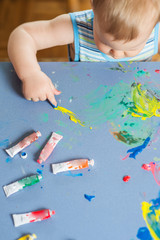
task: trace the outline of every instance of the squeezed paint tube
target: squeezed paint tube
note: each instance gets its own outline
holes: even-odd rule
[[[36,234],[31,234],[33,235],[28,234],[24,236],[23,236],[17,240],[33,240],[37,238]]]
[[[8,154],[9,155],[11,156],[9,157],[14,157],[17,153],[21,151],[28,146],[33,142],[37,140],[39,136],[40,138],[41,134],[38,130],[37,132],[35,132],[26,137],[21,141],[12,147],[8,149],[5,149],[5,150]]]
[[[55,147],[58,143],[58,142],[64,137],[60,135],[54,132],[53,132],[50,138],[42,150],[38,159],[37,161],[40,165],[43,162],[45,162],[52,152],[53,151]]]
[[[37,211],[21,214],[14,214],[12,215],[15,227],[17,227],[21,225],[33,222],[41,221],[49,218],[54,214],[55,214],[55,211],[54,211],[47,209],[42,209],[44,210]]]
[[[56,174],[60,172],[68,171],[73,170],[77,170],[85,168],[87,168],[90,166],[88,165],[94,166],[94,161],[92,158],[91,160],[85,159],[77,159],[75,160],[70,161],[66,162],[65,162],[54,164],[52,164],[52,170],[54,174]]]
[[[28,186],[34,185],[34,184],[39,182],[42,178],[42,175],[32,175],[32,176],[24,178],[20,180],[5,186],[3,188],[6,195],[8,197],[13,194],[19,191]]]

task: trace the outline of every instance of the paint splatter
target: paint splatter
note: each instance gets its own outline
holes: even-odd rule
[[[142,214],[148,228],[150,232],[150,233],[154,240],[159,240],[160,238],[160,198],[156,198],[158,199],[151,200],[151,203],[146,202],[142,202]]]
[[[143,90],[141,89],[142,85],[140,84],[133,84],[132,87],[132,106],[129,106],[128,109],[127,113],[130,114],[134,117],[139,117],[143,120],[146,120],[146,118],[149,118],[153,116],[160,117],[160,103],[157,98],[154,95],[153,96],[149,90]]]
[[[37,173],[39,174],[43,174],[43,170],[37,169]]]
[[[149,228],[143,227],[139,228],[139,229],[137,233],[137,238],[141,240],[152,240],[152,238],[148,229]]]
[[[8,157],[6,159],[6,163],[12,162],[12,158]]]
[[[81,120],[75,115],[77,114],[75,114],[71,111],[63,107],[59,106],[53,109],[63,112],[61,113],[64,114],[68,115],[70,120],[76,123],[78,123],[82,126],[84,127],[85,126],[83,121],[82,123]]]
[[[86,199],[91,202],[91,200],[95,198],[95,196],[94,195],[90,195],[84,194],[85,199]]]
[[[120,141],[129,145],[139,143],[139,141],[143,140],[141,138],[137,138],[137,139],[132,136],[132,135],[125,131],[120,131],[118,132],[111,132],[111,133],[114,137],[116,139],[119,141]]]
[[[146,138],[148,139],[145,139],[144,143],[141,145],[134,148],[128,150],[127,153],[130,153],[129,157],[132,158],[134,158],[135,159],[138,154],[144,150],[142,149],[145,149],[150,141],[150,137]]]
[[[67,172],[63,174],[66,176],[76,177],[83,176],[83,173],[73,173],[70,171]]]
[[[155,71],[156,73],[160,73],[160,69],[156,69]]]
[[[137,73],[135,75],[136,78],[144,76],[146,77],[150,77],[150,73],[146,71],[142,70],[141,70],[137,71]]]
[[[44,113],[40,115],[40,120],[43,122],[47,123],[48,122],[48,118],[49,118],[47,113]]]
[[[9,139],[5,139],[1,141],[0,142],[0,147],[6,147],[6,149],[9,145]]]
[[[127,175],[123,177],[123,181],[126,182],[128,182],[129,181],[131,177]]]
[[[142,169],[149,171],[151,171],[157,184],[160,185],[160,163],[156,163],[152,162],[148,164],[143,164],[142,167]]]

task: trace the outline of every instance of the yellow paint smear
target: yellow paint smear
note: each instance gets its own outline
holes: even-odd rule
[[[85,127],[85,126],[76,115],[77,114],[75,114],[71,111],[63,107],[59,106],[53,109],[63,112],[61,113],[64,114],[65,114],[69,116],[70,120],[76,123],[78,123],[82,126]]]
[[[129,110],[133,110],[131,114],[132,114],[133,117],[141,117],[143,121],[144,120],[153,116],[160,117],[160,112],[159,114],[158,109],[160,109],[160,103],[156,98],[155,96],[151,97],[148,96],[147,91],[148,90],[141,90],[141,84],[137,84],[133,89],[132,94],[132,98],[135,108]]]
[[[155,214],[152,214],[151,219],[149,224],[147,217],[149,213],[153,212],[154,211],[150,210],[150,206],[151,208],[152,204],[147,202],[142,202],[142,211],[143,217],[146,223],[151,235],[152,236],[154,240],[160,240],[160,239],[155,232],[153,228],[154,224],[155,226],[158,221],[159,223],[160,217],[160,209],[156,210],[156,209],[154,210]],[[152,219],[152,223],[151,221]]]

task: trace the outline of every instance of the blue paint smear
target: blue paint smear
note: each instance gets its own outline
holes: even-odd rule
[[[69,171],[63,175],[75,177],[82,176],[84,175],[81,173],[79,173],[75,174],[70,171]]]
[[[12,161],[12,158],[8,157],[6,159],[6,163],[8,163]]]
[[[153,240],[148,229],[146,227],[142,227],[138,230],[137,237],[138,239],[143,240]]]
[[[96,197],[92,195],[90,195],[84,194],[84,196],[87,200],[91,202],[92,199]]]
[[[0,142],[0,147],[8,147],[9,145],[9,139],[5,139]]]
[[[44,168],[44,164],[40,166],[42,167],[43,168]]]
[[[37,169],[37,173],[42,174],[43,174],[43,171],[39,169]]]
[[[146,148],[150,140],[150,137],[146,138],[143,144],[139,146],[128,150],[127,153],[132,152],[129,156],[130,158],[134,158],[135,159],[137,155],[141,152],[142,152],[143,149]]]

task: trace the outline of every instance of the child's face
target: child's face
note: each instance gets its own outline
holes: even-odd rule
[[[102,31],[101,30],[97,20],[96,22],[94,17],[94,39],[97,46],[100,51],[116,59],[119,59],[129,57],[133,57],[135,56],[142,50],[146,43],[153,29],[154,23],[153,21],[146,22],[146,25],[145,23],[141,32],[137,38],[130,41],[120,40],[114,40],[114,37],[111,35]]]

